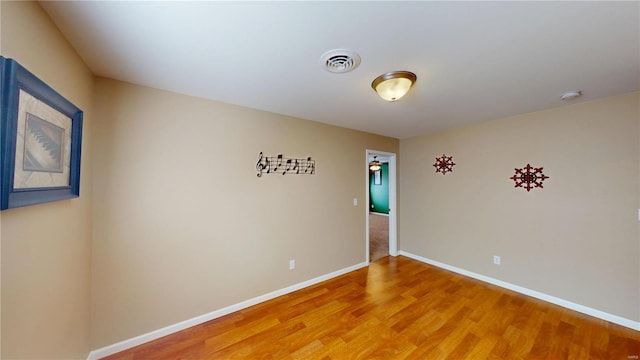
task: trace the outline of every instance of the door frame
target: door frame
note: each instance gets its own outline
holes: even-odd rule
[[[398,255],[397,234],[397,187],[396,183],[397,179],[396,165],[397,157],[396,153],[367,149],[365,155],[366,192],[366,204],[365,208],[366,216],[366,263],[370,263],[370,243],[369,214],[371,205],[370,202],[370,182],[369,157],[374,156],[378,156],[385,157],[389,159],[389,209],[389,254],[394,257]]]

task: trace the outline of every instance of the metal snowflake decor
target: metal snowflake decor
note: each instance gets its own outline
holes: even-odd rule
[[[550,178],[542,173],[543,167],[538,168],[534,168],[529,164],[527,164],[526,167],[520,169],[516,168],[515,171],[515,175],[509,178],[515,181],[515,187],[521,187],[525,188],[528,192],[534,188],[543,188],[543,180]]]
[[[457,165],[452,161],[452,156],[447,156],[443,153],[442,157],[436,157],[436,161],[433,165],[436,169],[436,173],[440,172],[444,175],[448,172],[452,172],[453,165]]]

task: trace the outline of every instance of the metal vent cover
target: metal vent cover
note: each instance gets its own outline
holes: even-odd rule
[[[323,54],[320,59],[322,66],[328,71],[334,73],[345,73],[353,70],[358,67],[361,61],[360,55],[351,50],[339,49],[334,49]]]

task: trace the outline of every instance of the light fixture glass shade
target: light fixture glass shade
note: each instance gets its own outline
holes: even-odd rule
[[[370,171],[375,171],[380,170],[381,166],[380,167],[380,163],[375,156],[373,161],[369,163],[369,167]]]
[[[416,75],[407,71],[396,71],[381,75],[374,80],[371,85],[381,98],[387,101],[395,101],[403,97],[410,89],[416,80]]]

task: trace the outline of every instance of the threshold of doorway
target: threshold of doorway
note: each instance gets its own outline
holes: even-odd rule
[[[371,211],[368,213],[371,215],[378,215],[382,216],[389,217],[389,214],[380,213]]]

